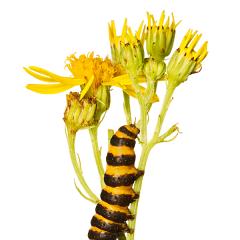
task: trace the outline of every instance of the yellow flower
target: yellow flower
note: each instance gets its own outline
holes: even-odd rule
[[[107,58],[103,59],[98,56],[94,56],[94,53],[91,53],[87,55],[80,55],[80,58],[73,55],[67,58],[67,66],[73,76],[71,77],[65,77],[57,75],[40,67],[32,66],[24,68],[27,73],[41,81],[48,83],[46,84],[29,84],[26,86],[28,89],[38,93],[47,94],[53,94],[63,92],[75,86],[81,86],[81,92],[80,99],[82,99],[86,94],[90,96],[95,96],[98,94],[97,91],[100,86],[107,86],[105,87],[116,86],[122,88],[126,93],[134,97],[137,94],[133,91],[132,82],[127,74],[120,75],[119,68],[117,65],[113,64],[111,60]],[[145,77],[139,77],[138,80],[140,83],[146,81]],[[158,101],[157,95],[152,101]],[[146,91],[142,86],[141,91]]]
[[[175,23],[174,15],[172,13],[172,19],[170,23],[170,18],[169,16],[165,22],[165,12],[163,11],[159,19],[159,21],[156,21],[152,15],[148,13],[147,14],[148,21],[146,35],[146,45],[147,51],[152,58],[162,61],[165,57],[169,55],[172,49],[174,41],[175,35],[175,30],[178,25],[181,22]]]
[[[144,51],[143,47],[144,43],[145,29],[142,22],[139,27],[135,34],[133,34],[132,30],[127,24],[127,19],[125,19],[121,35],[116,34],[115,22],[113,20],[109,25],[109,37],[111,48],[112,58],[114,62],[122,65],[123,69],[133,76],[140,75],[142,70],[144,59]]]
[[[195,50],[194,49],[202,35],[201,34],[197,34],[197,31],[193,32],[192,30],[188,30],[181,43],[180,46],[175,52],[171,58],[167,67],[167,72],[169,81],[173,81],[174,82],[178,85],[183,82],[186,81],[189,75],[195,72],[198,72],[201,67],[201,62],[204,60],[208,53],[207,48],[208,42],[206,41],[197,51]]]
[[[108,24],[109,34],[109,39],[111,48],[112,58],[115,63],[120,63],[121,61],[121,55],[122,45],[128,44],[133,45],[138,45],[139,43],[143,46],[144,45],[145,35],[145,29],[144,22],[142,21],[135,35],[133,34],[131,29],[128,25],[127,23],[127,19],[125,19],[122,29],[122,31],[121,35],[117,35],[116,32],[115,22],[113,20]]]
[[[197,52],[194,49],[200,39],[202,35],[203,34],[197,34],[197,31],[193,32],[190,28],[186,34],[183,39],[178,50],[180,54],[182,54],[187,58],[196,62],[196,64],[200,64],[208,54],[207,47],[208,42],[206,41]]]

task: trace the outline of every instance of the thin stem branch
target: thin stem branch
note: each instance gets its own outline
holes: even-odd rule
[[[91,198],[87,197],[81,190],[77,185],[76,181],[74,179],[74,183],[75,187],[81,196],[87,200],[95,204],[96,204],[96,201]]]
[[[154,142],[158,138],[161,131],[162,126],[168,109],[171,102],[173,93],[175,89],[175,85],[174,85],[170,83],[167,87],[167,89],[164,100],[162,107],[161,112],[158,117],[158,120],[155,129],[152,139]]]
[[[145,104],[141,102],[139,102],[140,108],[140,136],[141,136],[140,138],[141,142],[143,145],[144,147],[147,143],[147,123],[148,125],[147,116],[147,108]]]
[[[123,106],[126,119],[127,124],[131,124],[132,122],[131,111],[130,102],[130,98],[128,94],[126,94],[123,90],[123,100],[124,98]]]
[[[104,170],[101,158],[101,152],[98,145],[98,126],[91,128],[89,128],[89,133],[91,138],[92,146],[94,154],[95,160],[97,167],[100,179],[101,187],[103,188],[105,184],[104,183]]]
[[[175,124],[164,133],[160,136],[158,137],[157,142],[158,143],[164,142],[168,142],[172,141],[177,137],[179,133],[179,129],[177,125],[178,124]],[[170,137],[173,133],[175,133],[175,135],[169,139],[166,138]]]
[[[72,131],[67,130],[67,137],[69,149],[70,156],[74,170],[76,174],[79,181],[83,188],[89,196],[92,202],[93,202],[97,203],[99,200],[98,198],[93,192],[88,185],[84,177],[82,172],[81,167],[78,162],[79,161],[76,156],[75,149],[75,142],[76,134],[71,132]]]

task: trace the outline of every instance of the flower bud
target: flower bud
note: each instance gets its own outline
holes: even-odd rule
[[[188,59],[182,54],[177,50],[173,55],[172,58],[171,58],[167,68],[168,68],[167,73],[168,73],[168,77],[170,81],[175,81],[177,86],[178,85],[187,80],[188,76],[192,73],[194,69],[196,64],[194,60]]]
[[[197,32],[193,32],[192,30],[189,30],[184,37],[181,43],[179,48],[175,51],[168,64],[167,68],[167,72],[169,81],[174,83],[176,86],[183,82],[187,80],[187,79],[190,74],[198,72],[201,68],[201,63],[207,55],[208,54],[207,47],[207,42],[206,42],[202,45],[198,51],[193,50],[201,37],[201,34],[197,34]]]
[[[70,131],[75,133],[76,132],[80,129],[93,126],[97,123],[94,117],[96,109],[96,102],[95,98],[91,97],[87,97],[80,100],[80,94],[76,92],[71,92],[66,96],[67,102],[67,106],[64,115],[64,120],[67,127]]]
[[[175,24],[174,16],[172,14],[172,21],[170,24],[170,20],[169,16],[165,24],[164,23],[165,14],[163,10],[160,18],[158,23],[154,19],[153,15],[148,14],[148,25],[146,35],[146,45],[147,51],[150,56],[158,61],[162,61],[165,57],[169,55],[172,49],[175,36],[175,30],[178,24]]]
[[[142,69],[144,60],[144,50],[142,45],[140,41],[135,42],[137,43],[125,43],[127,44],[121,43],[120,54],[120,61],[123,67],[131,74],[135,75],[139,73]]]
[[[133,61],[137,60],[137,59],[141,61],[143,55],[143,47],[145,39],[145,29],[144,22],[142,21],[135,35],[133,34],[131,29],[128,25],[127,23],[127,19],[125,19],[122,29],[122,33],[118,36],[116,33],[115,21],[111,21],[108,26],[109,34],[109,38],[110,42],[112,59],[114,63],[115,64],[124,63],[124,66],[129,66]],[[128,64],[126,65],[126,62],[123,62],[127,59],[128,60]],[[134,56],[134,59],[131,58]],[[130,69],[132,70],[131,66]],[[137,49],[132,49],[135,48]]]
[[[160,80],[165,72],[166,68],[166,67],[165,63],[161,61],[162,62],[157,62],[155,59],[151,58],[144,64],[144,73],[147,79],[150,79],[155,81]]]

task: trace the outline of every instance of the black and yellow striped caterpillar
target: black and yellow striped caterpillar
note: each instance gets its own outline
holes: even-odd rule
[[[116,240],[122,232],[131,232],[127,225],[126,221],[134,218],[127,206],[139,197],[139,196],[132,188],[134,181],[143,174],[143,171],[136,169],[134,166],[136,156],[134,151],[135,143],[139,130],[133,123],[129,125],[125,125],[119,128],[117,132],[111,137],[109,149],[106,157],[107,163],[106,171],[104,177],[104,181],[106,185],[102,190],[101,195],[101,199],[98,203],[95,210],[96,212],[91,221],[91,227],[88,233],[89,240]]]

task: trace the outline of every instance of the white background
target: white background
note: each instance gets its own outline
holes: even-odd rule
[[[239,77],[240,59],[239,9],[237,0],[219,1],[199,0],[117,1],[43,0],[39,1],[27,0],[17,1],[12,0],[0,2],[0,62],[0,109],[1,113],[0,136],[1,141],[0,160],[0,240],[13,240],[18,239],[33,240],[73,240],[86,239],[90,220],[94,212],[94,206],[80,197],[73,185],[74,173],[69,159],[62,118],[65,105],[65,93],[47,96],[33,93],[23,87],[28,83],[38,83],[22,70],[23,66],[34,65],[41,66],[60,74],[69,74],[64,68],[64,58],[74,52],[85,53],[93,50],[103,57],[110,54],[108,42],[107,22],[114,18],[121,27],[124,17],[128,17],[129,23],[136,27],[147,11],[153,12],[157,18],[163,9],[169,14],[173,11],[177,20],[183,20],[178,29],[175,48],[188,28],[198,29],[209,42],[209,55],[204,62],[202,72],[190,77],[188,81],[177,89],[164,126],[165,130],[178,121],[182,133],[175,142],[163,144],[155,148],[150,156],[144,181],[135,239],[190,240],[214,240],[240,240],[240,204],[239,103],[240,81]],[[82,131],[78,140],[78,150],[81,154],[85,176],[98,195],[100,191],[97,173],[94,165],[88,135]],[[100,141],[103,148],[103,160],[106,153],[107,136],[106,131],[107,127],[116,129],[125,122],[122,116],[117,117],[122,103],[121,91],[114,89],[111,109],[108,113],[100,131]],[[155,114],[161,108],[157,104],[154,108]]]

